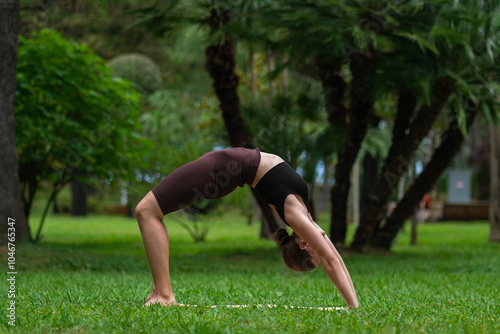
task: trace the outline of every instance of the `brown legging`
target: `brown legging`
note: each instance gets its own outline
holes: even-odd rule
[[[242,187],[246,184],[252,184],[256,174],[260,161],[260,153],[257,149],[253,150],[244,148],[232,148],[206,153],[198,159],[188,163],[175,170],[167,176],[157,185],[151,190],[156,199],[164,215],[182,208],[199,199],[214,199],[223,197],[235,190],[237,186]]]

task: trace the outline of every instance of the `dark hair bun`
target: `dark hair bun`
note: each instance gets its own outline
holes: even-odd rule
[[[280,245],[280,246],[284,244],[290,237],[286,229],[282,228],[278,230],[277,230],[274,235],[274,241]]]

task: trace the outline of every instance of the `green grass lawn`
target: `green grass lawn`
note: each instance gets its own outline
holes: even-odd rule
[[[16,328],[7,325],[7,292],[1,294],[3,322],[0,332],[39,333],[61,332],[66,333],[102,332],[107,333],[153,333],[158,332],[199,333],[242,332],[249,333],[303,332],[332,333],[398,333],[402,332],[441,333],[500,333],[500,245],[487,244],[488,224],[436,224],[419,226],[419,246],[408,246],[408,233],[402,233],[392,255],[361,255],[344,254],[344,258],[357,290],[361,308],[353,311],[326,311],[306,309],[286,309],[282,305],[307,306],[346,306],[344,301],[321,268],[309,273],[294,273],[285,268],[274,242],[258,239],[259,225],[245,225],[244,219],[229,213],[214,224],[206,242],[195,244],[179,225],[167,219],[171,245],[171,277],[177,303],[198,304],[199,308],[177,307],[141,307],[151,288],[151,276],[136,221],[127,218],[99,216],[80,219],[68,217],[49,217],[43,233],[45,237],[39,245],[18,245],[16,253],[17,268],[16,297]],[[245,309],[213,308],[207,306],[229,304],[278,304],[277,309],[250,307]],[[6,256],[2,253],[4,272],[8,272]],[[319,222],[326,230],[326,217]]]

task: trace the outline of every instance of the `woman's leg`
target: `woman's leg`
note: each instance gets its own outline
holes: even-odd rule
[[[174,295],[171,286],[169,271],[169,242],[167,230],[163,221],[163,214],[152,192],[149,192],[136,207],[136,215],[148,260],[150,265],[153,278],[153,290],[146,302],[145,307],[154,303],[159,303],[162,305],[176,304]]]

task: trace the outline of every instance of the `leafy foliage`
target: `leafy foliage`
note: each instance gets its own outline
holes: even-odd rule
[[[345,104],[347,112],[347,127],[361,123],[361,116],[350,112],[353,106],[362,98],[374,103],[375,108],[405,88],[416,96],[418,111],[440,100],[439,109],[433,116],[410,112],[406,117],[411,125],[403,130],[405,140],[394,139],[390,152],[395,153],[387,159],[392,169],[398,163],[397,156],[416,150],[418,145],[405,145],[409,143],[421,142],[434,122],[433,118],[444,117],[448,108],[456,107],[462,132],[466,132],[466,109],[464,101],[468,99],[487,107],[484,114],[490,119],[498,119],[498,110],[494,106],[499,91],[497,58],[499,32],[498,19],[499,6],[497,1],[450,1],[436,0],[408,1],[324,1],[307,0],[303,1],[278,1],[263,7],[252,16],[262,24],[263,29],[253,32],[254,37],[258,34],[264,45],[279,53],[288,55],[288,66],[297,68],[299,63],[310,62],[319,59],[316,63],[321,70],[329,64],[346,85],[346,94],[335,98]],[[376,207],[380,211],[393,188],[384,186],[385,179],[379,178],[376,189],[369,198],[377,199]],[[388,142],[372,140],[377,137],[370,134],[365,139],[364,146],[378,146],[377,151],[387,154],[387,150],[379,149]],[[395,114],[388,109],[377,115],[390,125]],[[343,202],[332,195],[332,205]],[[445,87],[436,87],[436,82],[445,82]],[[367,214],[377,219],[380,212]],[[348,144],[355,141],[346,137],[344,142]],[[345,180],[349,175],[344,175],[337,180]],[[352,94],[360,91],[364,93],[357,96]],[[338,189],[346,189],[342,182]],[[359,127],[353,132],[360,133]],[[338,91],[338,87],[331,88]]]
[[[145,136],[155,143],[155,147],[145,152],[144,156],[148,158],[148,164],[149,170],[165,174],[189,161],[195,160],[203,154],[213,149],[216,145],[225,146],[222,121],[217,117],[216,102],[212,97],[201,97],[181,91],[167,90],[159,90],[149,97],[150,110],[144,113],[140,118]]]
[[[263,99],[254,101],[250,100],[245,103],[243,107],[244,115],[256,139],[256,145],[260,150],[277,154],[284,158],[294,167],[312,167],[307,169],[311,174],[308,181],[312,183],[315,167],[318,160],[324,157],[327,150],[326,143],[322,140],[326,130],[325,121],[325,112],[321,105],[321,98],[316,90],[309,88],[275,96],[271,101]]]
[[[190,161],[197,159],[203,154],[217,147],[227,146],[224,136],[222,121],[217,117],[217,108],[215,100],[210,97],[204,98],[191,95],[187,92],[168,90],[159,90],[148,97],[148,104],[152,107],[140,117],[144,134],[155,146],[143,152],[143,158],[146,163],[147,167],[141,169],[139,176],[139,182],[134,182],[129,189],[132,197],[141,197],[164,177],[177,168]],[[195,241],[204,241],[207,235],[214,216],[219,215],[218,206],[221,200],[200,200],[183,210],[183,215],[171,217],[186,229]]]
[[[141,151],[147,143],[139,134],[140,126],[138,119],[140,113],[139,94],[132,89],[128,81],[112,76],[104,60],[95,55],[87,46],[66,40],[57,32],[50,30],[43,30],[29,39],[20,37],[16,101],[16,135],[19,160],[19,176],[24,190],[23,194],[27,216],[38,185],[42,181],[52,181],[56,192],[69,181],[75,168],[114,184],[120,179],[134,178],[136,168],[142,159]]]
[[[128,54],[124,54],[114,57],[109,61],[108,65],[112,70],[113,75],[129,80],[132,84],[133,87],[143,94],[149,94],[155,91],[161,83],[160,70],[153,60],[144,55],[136,53],[132,53]]]

